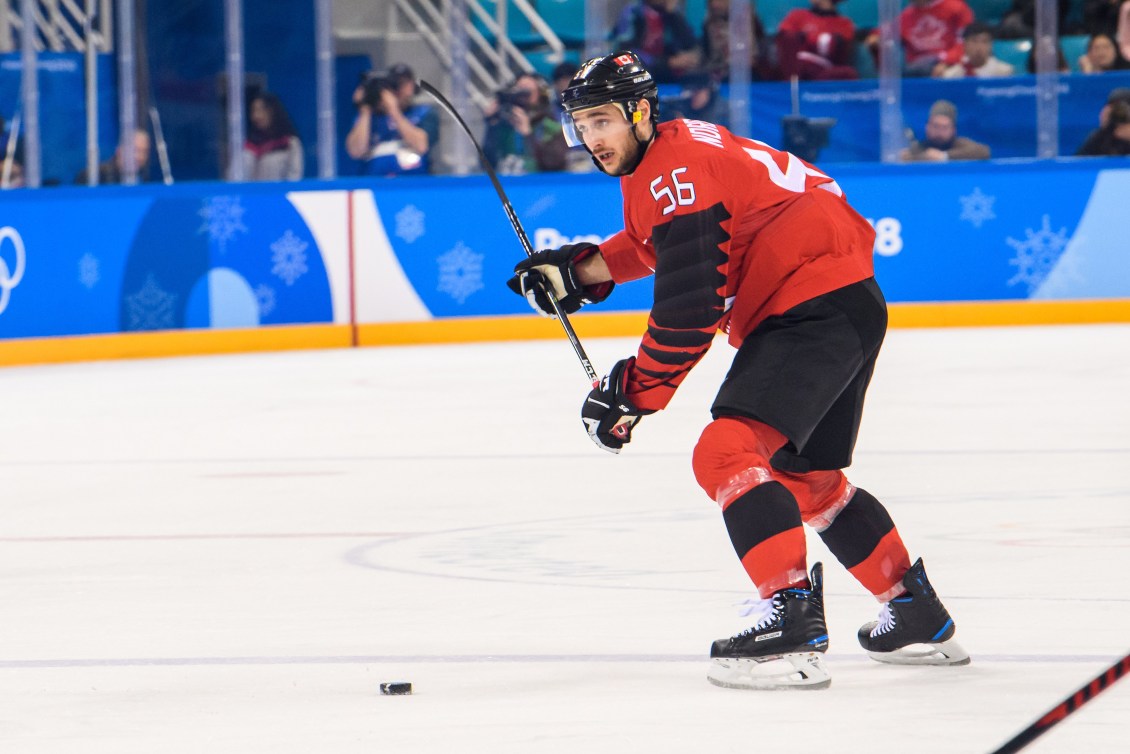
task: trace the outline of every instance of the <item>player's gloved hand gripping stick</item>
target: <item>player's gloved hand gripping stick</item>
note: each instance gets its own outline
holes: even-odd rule
[[[420,88],[434,98],[443,109],[450,114],[466,134],[476,149],[481,165],[491,181],[501,201],[508,218],[528,257],[533,257],[537,254],[529,240],[494,170],[489,163],[481,147],[466,123],[450,102],[428,82],[419,80]],[[598,385],[599,379],[567,316],[567,312],[552,289],[540,285],[543,300],[561,324],[591,384]],[[580,302],[575,307],[579,308]]]
[[[581,282],[576,265],[598,253],[600,248],[592,243],[566,244],[557,249],[539,250],[515,266],[515,275],[507,281],[508,286],[516,293],[525,297],[533,309],[544,316],[557,317],[546,294],[551,291],[566,314],[572,314],[588,303],[598,303],[608,297],[615,286],[611,281],[594,285],[586,285]]]

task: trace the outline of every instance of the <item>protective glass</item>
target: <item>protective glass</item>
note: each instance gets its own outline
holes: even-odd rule
[[[562,128],[567,144],[571,147],[584,146],[586,139],[591,143],[603,138],[613,138],[631,129],[633,125],[626,117],[622,107],[618,104],[612,107],[604,107],[581,110],[572,114],[562,113],[561,120]],[[633,113],[636,123],[640,118],[639,113]]]

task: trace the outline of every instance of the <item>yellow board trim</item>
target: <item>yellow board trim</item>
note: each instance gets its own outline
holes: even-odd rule
[[[889,305],[890,327],[911,328],[1077,324],[1119,323],[1130,322],[1130,299],[1110,300],[1058,301],[1007,301],[928,303],[902,303]]]
[[[404,345],[428,343],[450,343],[564,338],[562,327],[556,320],[538,316],[517,315],[509,317],[462,318],[416,322],[359,324],[357,328],[357,342],[361,346]],[[578,314],[569,318],[579,338],[610,337],[622,337],[643,334],[647,325],[647,312]]]
[[[892,328],[916,328],[1108,323],[1130,322],[1130,300],[1096,300],[1092,301],[1050,301],[915,303],[890,304],[889,323]],[[519,340],[564,337],[559,322],[543,317],[516,316],[453,319],[421,322],[364,324],[358,326],[358,345],[369,346]],[[579,337],[631,337],[641,335],[647,328],[647,314],[639,312],[597,314],[579,313],[569,319]]]
[[[0,366],[212,354],[350,347],[480,342],[564,338],[559,322],[530,315],[516,315],[357,325],[356,330],[348,325],[301,325],[232,330],[203,329],[44,338],[0,340]],[[1113,323],[1130,323],[1130,300],[905,303],[889,305],[891,328],[915,328]],[[637,337],[647,329],[646,312],[580,313],[569,319],[580,338]]]
[[[0,366],[104,360],[305,349],[348,347],[352,344],[352,328],[347,325],[302,325],[221,330],[213,329],[178,330],[44,338],[0,340]]]

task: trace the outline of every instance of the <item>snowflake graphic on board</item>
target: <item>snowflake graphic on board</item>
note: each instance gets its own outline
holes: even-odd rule
[[[260,284],[254,289],[254,293],[256,300],[260,319],[264,318],[270,314],[275,310],[277,301],[275,290],[265,284]]]
[[[1069,240],[1066,228],[1062,228],[1057,232],[1052,232],[1049,215],[1043,215],[1041,230],[1035,231],[1029,228],[1025,229],[1026,238],[1022,241],[1008,237],[1005,241],[1016,251],[1016,255],[1009,263],[1019,268],[1016,275],[1007,282],[1010,286],[1019,283],[1026,284],[1030,293],[1034,292],[1047,277],[1062,255]]]
[[[271,272],[285,282],[287,286],[291,286],[300,277],[309,270],[306,264],[307,258],[305,251],[310,245],[296,236],[289,228],[280,239],[271,244],[273,266]]]
[[[413,205],[409,204],[395,215],[395,235],[408,243],[412,243],[425,234],[425,214]]]
[[[100,281],[100,264],[98,259],[88,252],[79,259],[78,265],[79,279],[80,284],[90,290]]]
[[[150,272],[141,288],[135,293],[125,296],[128,322],[127,330],[148,330],[169,329],[174,326],[174,307],[178,297],[162,289],[152,273]]]
[[[979,228],[985,221],[997,218],[992,208],[996,198],[982,193],[979,187],[975,187],[971,195],[958,197],[963,209],[959,219],[963,221],[969,221],[974,227]]]
[[[470,295],[484,288],[482,277],[482,263],[484,256],[475,253],[459,241],[455,247],[438,258],[439,278],[438,291],[449,295],[462,305]]]
[[[205,199],[202,208],[197,212],[204,220],[203,225],[198,229],[198,233],[207,232],[210,240],[218,244],[221,253],[226,253],[226,243],[233,239],[238,232],[247,232],[248,228],[243,224],[243,216],[246,210],[242,207],[239,196],[216,196]]]

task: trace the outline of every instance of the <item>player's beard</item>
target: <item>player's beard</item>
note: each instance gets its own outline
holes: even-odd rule
[[[600,171],[613,177],[618,177],[630,174],[637,168],[642,159],[644,150],[648,147],[648,142],[641,142],[637,136],[628,143],[628,144],[620,159],[614,168],[610,170],[590,152],[594,163]],[[632,135],[636,134],[634,125]]]

